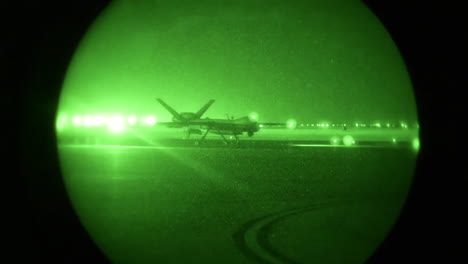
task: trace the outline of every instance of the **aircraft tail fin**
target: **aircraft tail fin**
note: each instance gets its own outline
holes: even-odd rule
[[[156,98],[157,101],[168,111],[175,117],[179,120],[183,121],[181,120],[185,119],[176,111],[171,107],[164,102],[164,101],[159,98]]]
[[[202,118],[201,117],[213,103],[216,100],[211,99],[213,100],[211,100],[207,103],[196,113],[196,117],[198,118]]]

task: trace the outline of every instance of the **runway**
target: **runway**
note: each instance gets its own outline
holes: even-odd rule
[[[368,258],[385,237],[398,217],[411,182],[417,155],[408,144],[395,145],[363,144],[359,147],[331,147],[323,141],[297,143],[320,146],[293,146],[289,140],[271,142],[251,140],[236,148],[220,144],[218,140],[202,146],[157,144],[151,145],[59,145],[65,183],[80,219],[99,247],[115,263],[344,263],[362,263]]]

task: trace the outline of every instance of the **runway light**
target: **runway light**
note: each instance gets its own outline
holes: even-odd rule
[[[77,115],[73,116],[72,122],[74,126],[78,126],[82,125],[82,117],[80,115]]]
[[[59,122],[56,123],[56,130],[58,131],[62,131],[64,127],[64,124],[63,123],[59,121]]]
[[[97,126],[101,126],[101,125],[105,124],[105,117],[101,115],[95,115],[93,118],[93,125]]]
[[[68,118],[65,114],[61,114],[61,116],[60,114],[56,120],[56,129],[59,131],[64,130],[62,129],[66,126],[68,119]]]
[[[111,132],[115,132],[117,133],[122,131],[125,129],[124,120],[121,116],[114,116],[109,120],[108,125],[108,127]]]
[[[286,123],[288,128],[292,128],[290,129],[296,128],[297,124],[297,123],[295,119],[288,119]]]
[[[84,117],[84,125],[88,127],[93,125],[93,118],[89,115],[88,115]]]
[[[333,136],[330,140],[330,143],[333,145],[338,145],[339,143],[339,138],[337,136]]]
[[[420,147],[420,145],[419,138],[414,138],[412,142],[412,146],[415,151],[419,151]]]
[[[343,144],[346,146],[350,146],[354,144],[355,142],[352,136],[348,135],[347,135],[343,137]]]
[[[152,126],[156,124],[156,117],[154,116],[148,116],[146,120],[147,125]]]
[[[128,116],[127,120],[128,124],[132,126],[136,124],[137,122],[137,118],[134,116]]]

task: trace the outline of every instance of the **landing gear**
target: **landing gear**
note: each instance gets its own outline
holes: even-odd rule
[[[217,134],[218,134],[223,138],[223,142],[225,145],[229,145],[230,143],[229,141],[219,129],[216,129]],[[198,145],[202,143],[205,139],[207,135],[211,129],[212,128],[208,128],[201,138],[200,141],[198,141],[194,144]],[[239,138],[235,132],[234,130],[233,133],[233,134],[236,140],[235,143],[235,144],[238,148],[240,144],[240,142]]]

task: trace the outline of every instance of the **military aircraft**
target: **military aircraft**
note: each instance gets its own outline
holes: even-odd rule
[[[234,136],[236,140],[236,144],[239,144],[239,136],[246,132],[249,137],[253,137],[254,133],[259,131],[260,127],[267,126],[283,126],[286,124],[280,123],[265,123],[259,124],[255,118],[246,116],[235,119],[233,117],[225,119],[221,119],[201,118],[202,116],[215,100],[211,100],[207,103],[196,113],[189,112],[179,113],[159,98],[155,99],[167,110],[173,115],[172,122],[158,122],[158,125],[162,125],[173,128],[186,128],[186,134],[185,139],[189,138],[191,134],[202,134],[202,130],[206,131],[201,138],[200,142],[204,141],[208,133],[219,134],[227,145],[229,142],[224,135]]]

